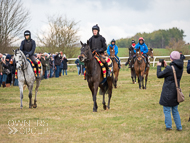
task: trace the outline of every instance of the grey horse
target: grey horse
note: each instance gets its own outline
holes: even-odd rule
[[[27,85],[29,92],[29,108],[36,108],[37,106],[36,101],[37,103],[37,95],[38,89],[40,85],[42,75],[43,71],[41,69],[41,74],[39,79],[36,79],[35,75],[32,68],[30,64],[27,60],[25,56],[21,50],[17,49],[18,50],[13,50],[14,54],[15,64],[16,62],[16,68],[18,71],[18,77],[20,93],[20,98],[21,102],[20,106],[21,110],[23,106],[22,104],[23,96],[23,89],[24,85]],[[35,96],[34,103],[33,105],[32,103],[32,95],[33,85],[36,80]]]

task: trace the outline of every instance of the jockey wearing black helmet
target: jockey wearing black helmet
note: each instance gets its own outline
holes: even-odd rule
[[[36,44],[34,40],[32,39],[31,38],[31,32],[28,30],[27,29],[24,33],[25,41],[24,39],[21,43],[20,49],[24,54],[26,57],[26,58],[30,58],[35,65],[35,66],[37,70],[37,74],[38,72],[38,65],[35,57],[34,54],[36,48]],[[38,77],[39,77],[38,73],[37,76]]]
[[[93,26],[92,29],[93,35],[89,40],[89,42],[90,48],[92,52],[96,51],[98,53],[103,57],[105,57],[104,54],[104,53],[107,49],[107,46],[105,38],[101,35],[100,34],[100,29],[98,25],[97,24]],[[108,70],[109,66],[108,68],[108,64],[105,60],[105,62],[102,61],[104,64],[108,72],[108,75],[110,75],[110,70]]]

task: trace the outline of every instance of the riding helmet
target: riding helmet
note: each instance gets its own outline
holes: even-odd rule
[[[115,45],[116,41],[114,39],[111,41],[111,45],[113,41]]]
[[[31,32],[28,30],[27,29],[24,33],[24,37],[29,35],[30,39],[31,37]]]
[[[92,32],[94,30],[98,30],[99,33],[100,31],[100,29],[97,23],[96,25],[92,27]]]
[[[145,41],[143,37],[141,37],[140,36],[139,41],[141,40]]]
[[[136,40],[132,40],[131,44],[132,42],[132,44],[137,42],[134,41]]]

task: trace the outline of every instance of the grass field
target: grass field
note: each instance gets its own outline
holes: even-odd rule
[[[181,118],[183,130],[182,132],[178,132],[173,121],[173,130],[166,132],[165,129],[163,107],[158,104],[163,83],[163,79],[157,79],[156,74],[156,69],[151,69],[148,84],[147,90],[139,90],[137,84],[131,84],[130,71],[125,68],[121,70],[117,89],[113,89],[113,94],[111,102],[111,109],[107,111],[104,111],[102,105],[102,96],[98,95],[97,98],[97,102],[99,107],[97,113],[92,113],[93,104],[91,94],[86,81],[83,80],[83,77],[79,76],[75,73],[71,72],[67,73],[70,75],[55,79],[43,80],[38,93],[37,101],[38,107],[35,109],[28,109],[28,90],[24,91],[23,109],[20,109],[19,87],[4,88],[6,89],[0,88],[0,134],[0,142],[20,142],[36,142],[95,142],[99,143],[110,142],[112,143],[123,142],[175,142],[186,143],[190,141],[190,122],[187,123],[190,111],[190,98],[188,98],[190,88],[189,84],[190,80],[190,76],[184,71],[183,77],[181,81],[181,86],[186,99],[184,103],[180,104],[179,111]],[[10,131],[14,129],[14,133]],[[18,131],[14,134],[17,129]]]

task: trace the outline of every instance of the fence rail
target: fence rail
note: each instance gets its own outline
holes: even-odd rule
[[[170,58],[170,56],[154,56],[153,61],[149,62],[153,64],[153,68],[154,67],[156,62],[159,62],[155,60],[157,59],[161,59],[162,58],[163,59]],[[119,57],[121,61],[122,60],[126,60],[126,62],[129,57]],[[68,61],[74,61],[79,58],[69,58]],[[68,64],[68,66],[72,66],[77,64]],[[190,55],[183,55],[186,57],[190,57]],[[188,60],[184,60],[184,62],[188,62]],[[121,62],[121,64],[125,64],[125,62]],[[166,61],[168,63],[172,61]]]

